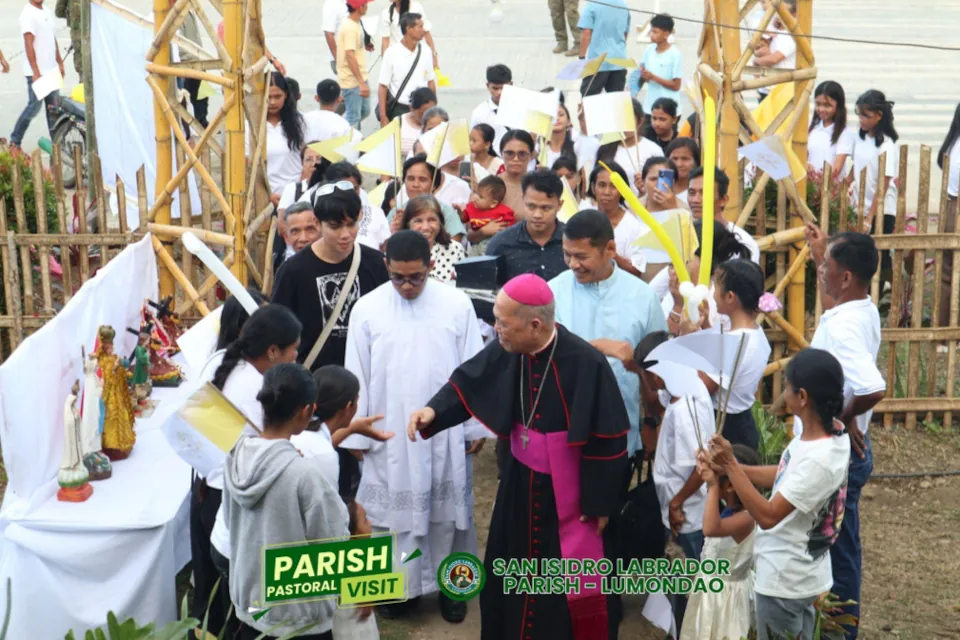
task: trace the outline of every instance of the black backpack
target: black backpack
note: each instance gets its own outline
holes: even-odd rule
[[[647,462],[647,478],[642,480],[643,452],[638,452],[633,461],[633,473],[637,474],[638,484],[627,492],[626,498],[617,516],[616,531],[619,558],[626,562],[635,559],[663,557],[666,541],[666,532],[662,522],[660,506],[653,480],[653,459]]]

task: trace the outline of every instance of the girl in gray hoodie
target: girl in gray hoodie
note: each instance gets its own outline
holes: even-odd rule
[[[315,464],[304,459],[290,441],[290,437],[303,432],[313,416],[318,389],[310,373],[300,365],[284,363],[269,369],[264,376],[263,386],[257,397],[263,408],[263,431],[259,436],[241,437],[225,462],[223,506],[229,529],[232,554],[229,577],[231,598],[242,626],[240,638],[252,640],[267,630],[279,637],[313,624],[303,639],[332,640],[333,599],[275,606],[256,621],[253,616],[260,609],[253,603],[262,602],[261,587],[262,550],[265,545],[302,542],[349,536],[346,508],[336,491],[316,470]]]

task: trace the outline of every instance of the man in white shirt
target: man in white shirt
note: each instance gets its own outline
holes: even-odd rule
[[[792,34],[788,32],[778,16],[773,21],[774,30],[772,36],[764,37],[755,51],[753,61],[755,65],[765,67],[782,70],[794,70],[796,66],[796,42]],[[796,0],[784,0],[784,4],[792,15],[796,17],[797,9]],[[763,87],[758,90],[761,102],[769,93],[770,87]]]
[[[498,64],[486,68],[486,86],[490,94],[489,98],[477,106],[472,113],[470,123],[471,129],[477,125],[482,123],[490,125],[494,129],[495,135],[493,150],[499,150],[502,136],[506,133],[507,128],[500,124],[497,117],[500,99],[504,86],[512,84],[512,72],[506,65]]]
[[[478,323],[471,301],[463,292],[427,277],[431,267],[430,247],[425,237],[414,230],[401,230],[387,240],[385,263],[391,280],[357,301],[349,321],[345,365],[360,381],[357,416],[384,415],[383,430],[401,433],[410,415],[429,400],[433,389],[443,385],[455,369],[478,353],[483,346]],[[341,446],[364,452],[364,465],[356,501],[365,507],[375,532],[394,532],[398,546],[397,555],[421,549],[422,557],[407,562],[406,602],[387,608],[388,615],[410,612],[422,596],[438,591],[437,568],[446,555],[457,552],[477,552],[473,512],[472,461],[469,454],[479,450],[487,433],[473,420],[428,439],[414,442],[399,436],[380,443],[361,436],[349,436]],[[466,614],[466,605],[440,594],[441,615],[449,622],[461,622]],[[466,443],[476,441],[468,451]]]
[[[28,90],[28,103],[19,117],[10,138],[11,147],[20,147],[23,138],[32,120],[40,111],[44,104],[48,107],[54,105],[59,99],[59,91],[55,90],[46,95],[42,101],[37,99],[32,87],[35,82],[58,71],[62,78],[64,71],[64,65],[55,36],[54,18],[43,6],[43,0],[30,0],[20,14],[19,24],[24,44],[24,59],[23,68]],[[49,111],[45,111],[49,132],[53,125]]]
[[[749,249],[750,256],[740,256],[741,258],[748,259],[758,264],[760,260],[760,249],[754,238],[745,230],[738,226],[733,222],[728,222],[723,216],[723,212],[728,200],[728,195],[730,180],[723,170],[717,167],[715,173],[714,206],[714,216],[716,220],[724,225],[727,230],[734,234],[741,243]],[[690,173],[688,193],[688,204],[694,219],[701,219],[703,215],[703,167],[698,167]]]
[[[836,235],[828,240],[817,226],[807,225],[806,237],[818,269],[824,311],[810,346],[828,351],[841,363],[844,376],[844,409],[839,418],[846,426],[852,447],[843,521],[839,536],[831,549],[831,558],[834,584],[832,590],[841,601],[852,600],[858,604],[843,608],[859,620],[862,571],[862,553],[859,532],[859,500],[862,489],[872,472],[873,460],[871,445],[867,431],[874,408],[885,396],[886,384],[876,364],[881,338],[880,315],[868,292],[878,267],[878,253],[873,238],[865,234],[849,232]],[[847,638],[856,638],[858,629],[847,627]],[[802,432],[802,423],[795,422],[794,433]]]
[[[352,130],[350,124],[338,111],[343,102],[340,86],[335,80],[326,79],[317,84],[315,99],[319,105],[319,109],[303,113],[306,134],[304,139],[314,142],[320,142],[344,136]]]
[[[432,65],[433,53],[429,46],[423,43],[425,33],[421,14],[407,13],[400,17],[400,26],[403,36],[400,42],[390,46],[383,55],[379,83],[379,105],[378,109],[382,126],[387,126],[392,119],[410,111],[410,96],[413,91],[422,87],[428,87],[436,94],[436,76]]]

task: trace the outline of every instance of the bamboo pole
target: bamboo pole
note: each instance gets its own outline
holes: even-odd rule
[[[197,289],[198,294],[202,297],[211,293],[219,281],[216,275],[210,274],[200,285]],[[224,265],[231,268],[235,260],[235,255],[234,250],[230,249],[223,260]],[[177,306],[177,312],[182,314],[193,305],[189,301]]]
[[[738,80],[732,83],[732,87],[734,91],[739,92],[761,88],[778,84],[782,84],[816,78],[818,73],[817,67],[810,67],[810,68],[793,71],[784,71],[755,78],[750,78],[743,80]]]
[[[144,66],[148,72],[156,75],[165,77],[169,76],[194,79],[205,81],[223,86],[231,89],[235,88],[235,84],[234,80],[210,73],[183,67],[175,67],[168,65],[163,65],[152,63],[148,63]]]
[[[31,157],[31,163],[37,232],[43,234],[47,233],[46,204],[42,173],[42,165],[41,150],[37,147]],[[41,289],[44,308],[45,313],[54,313],[52,298],[50,270],[50,254],[49,247],[42,246],[38,247],[38,259],[41,277]]]
[[[931,326],[935,328],[941,326],[939,310],[945,293],[943,289],[943,262],[944,254],[939,246],[934,248],[933,278],[934,292],[931,319]],[[950,169],[949,154],[944,154],[942,177],[940,192],[937,230],[938,234],[943,234],[946,227],[948,192]],[[928,377],[928,384],[927,395],[933,397],[937,392],[938,388],[936,375],[938,362],[937,349],[933,348],[930,360],[931,373]],[[945,415],[944,424],[948,420]],[[952,414],[950,418],[952,423]]]
[[[261,290],[264,295],[269,297],[271,294],[274,276],[273,262],[273,254],[274,242],[277,226],[277,219],[273,217],[268,231],[264,256],[263,282]]]
[[[252,241],[253,237],[257,234],[263,225],[273,214],[273,207],[272,203],[266,206],[258,215],[254,220],[248,223],[246,233],[246,239],[248,243]]]
[[[34,315],[34,293],[32,277],[33,270],[29,246],[21,244],[20,253],[21,264],[20,272],[23,276],[23,312],[27,315]],[[27,236],[30,232],[27,223],[25,211],[23,183],[19,163],[14,161],[12,174],[14,202],[18,233]],[[19,296],[19,288],[17,292]]]
[[[13,329],[9,334],[12,348],[21,343],[24,339],[23,326],[23,309],[21,305],[19,279],[20,275],[15,250],[14,232],[8,230],[6,236],[6,254],[10,256],[9,263],[10,280],[5,282],[5,288],[8,293],[6,297],[13,319]]]
[[[791,355],[790,357],[782,358],[769,363],[765,368],[763,375],[764,378],[775,373],[779,373],[785,371],[786,367],[793,358]]]
[[[231,55],[224,43],[220,38],[216,28],[214,28],[205,12],[196,0],[190,0],[191,5],[198,20],[207,33],[214,45],[223,64],[223,69],[232,69],[234,66],[234,59],[239,59]],[[227,16],[223,13],[225,25]]]
[[[263,279],[255,262],[249,251],[247,251],[244,257],[249,275],[255,284],[262,287],[263,283]]]
[[[740,122],[734,103],[734,93],[732,89],[732,78],[726,72],[723,76],[723,85],[718,108],[720,119],[718,142],[719,148],[717,155],[722,170],[729,176],[737,176]],[[740,37],[738,25],[739,9],[738,0],[717,0],[714,6],[717,16],[716,22],[725,26],[721,28],[719,33],[723,69],[733,68],[740,53]],[[731,181],[727,202],[723,215],[726,220],[733,221],[738,218],[742,200],[742,184],[738,181]]]
[[[815,62],[809,41],[801,35],[812,31],[813,15],[813,0],[797,0],[797,18],[795,22],[784,4],[777,5],[777,11],[783,23],[794,37],[798,51],[803,51],[803,55],[797,57],[797,71],[802,72],[805,68],[815,67]],[[813,87],[813,79],[807,79],[796,82],[794,89],[797,107],[788,122],[788,128],[793,130],[792,141],[793,151],[800,161],[802,166],[806,167],[808,158],[807,150],[809,111],[809,97]],[[806,312],[805,305],[805,291],[806,269],[798,269],[794,274],[788,287],[786,311],[790,325],[802,336],[805,331]],[[801,218],[791,217],[792,226],[802,228],[806,222],[816,224],[816,219],[806,204],[807,181],[803,178],[795,186],[791,176],[782,181],[794,203],[795,211]],[[797,261],[801,255],[792,247],[789,252],[789,259],[793,262]]]
[[[234,240],[233,236],[208,230],[194,228],[191,226],[160,225],[155,223],[147,223],[147,229],[151,232],[164,236],[179,237],[188,232],[192,233],[205,242],[219,245],[232,248]]]
[[[81,45],[79,50],[74,51],[74,56],[81,56],[81,68],[80,81],[84,88],[84,139],[85,153],[84,164],[75,166],[77,178],[77,183],[82,183],[84,172],[87,176],[92,175],[93,159],[98,152],[95,100],[96,89],[94,81],[92,48],[91,43],[91,0],[81,0],[80,5],[80,17]]]
[[[925,144],[920,146],[920,159],[917,208],[918,216],[917,224],[918,234],[926,235],[929,221],[929,203],[931,156],[931,148]],[[911,318],[911,328],[918,329],[922,328],[925,266],[926,255],[922,247],[913,251],[913,290]],[[920,378],[920,343],[911,340],[909,347],[907,393],[908,397],[917,397]],[[908,430],[916,429],[917,418],[916,413],[907,413],[905,425]],[[934,306],[932,315],[936,315],[938,309]]]
[[[168,46],[170,40],[173,34],[176,34],[187,16],[187,12],[184,10],[190,0],[177,0],[169,9],[163,21],[155,31],[155,36],[153,41],[144,58],[149,62],[152,62],[162,48]]]
[[[179,200],[180,216],[180,228],[186,231],[192,230],[192,205],[188,179],[180,182],[180,196]],[[193,255],[188,251],[185,250],[181,252],[181,269],[189,281],[194,282],[193,265]],[[182,145],[177,145],[176,154],[177,167],[183,166],[186,162],[186,157]]]
[[[151,219],[160,224],[170,225],[171,219],[171,201],[160,196],[171,181],[172,173],[173,152],[170,125],[164,111],[165,99],[160,100],[167,93],[161,90],[158,96],[155,92],[154,107],[154,116],[157,148],[156,153],[156,165],[155,192],[157,196],[157,204]],[[174,295],[175,291],[175,278],[167,263],[161,260],[158,266],[159,284],[159,294],[161,298]],[[153,0],[154,16],[154,34],[159,36],[170,10],[169,0]],[[170,61],[169,37],[168,36],[151,61],[157,64],[168,65]],[[159,240],[155,240],[155,246],[161,246]],[[170,80],[165,80],[168,90]]]
[[[265,154],[266,140],[266,129],[269,89],[272,83],[272,78],[267,84],[267,90],[264,95],[260,118],[256,131],[256,135],[253,141],[256,146],[250,163],[250,175],[247,189],[245,205],[243,212],[243,224],[246,226],[250,224],[250,218],[254,201],[254,193],[256,186],[256,177],[261,168],[261,160]],[[246,239],[249,243],[250,236],[248,232]]]
[[[123,7],[108,0],[89,0],[90,4],[95,4],[107,11],[119,16],[131,23],[137,25],[146,30],[154,31],[157,25],[161,25],[161,22],[157,22],[155,17],[154,22],[147,21],[139,15]],[[199,46],[191,42],[187,39],[172,33],[169,39],[171,43],[176,43],[181,51],[186,51],[202,59],[206,56],[206,52]],[[156,9],[158,5],[157,0],[154,0],[154,8]]]
[[[106,209],[107,201],[103,186],[102,171],[99,156],[94,155],[93,172],[90,178],[95,195],[98,226],[98,233],[105,234],[109,232]],[[100,266],[106,265],[110,258],[107,243],[105,243],[100,246],[101,252],[101,257]]]
[[[145,173],[145,169],[142,165],[136,174],[137,182],[138,202],[139,224],[138,230],[143,231],[147,230],[148,206]]]
[[[955,283],[960,283],[960,251],[954,250],[953,254],[951,283],[949,321],[950,327],[957,327],[960,319],[960,287]],[[946,375],[946,396],[951,399],[955,394],[955,384],[957,365],[957,340],[950,340],[948,344],[948,351]],[[944,428],[950,429],[952,425],[952,412],[944,415]]]
[[[895,328],[900,326],[903,282],[902,272],[903,264],[903,251],[895,249],[892,252],[892,263],[890,310],[888,318],[888,327]],[[905,225],[906,207],[908,146],[900,146],[899,189],[894,233],[899,235],[903,233]],[[889,343],[887,369],[887,397],[892,397],[896,384],[897,370],[896,366],[897,350],[897,343]],[[875,224],[882,229],[883,223],[883,217],[880,212],[880,200],[876,217]],[[884,415],[884,426],[888,428],[892,425],[893,415]],[[878,174],[878,181],[881,185],[884,181],[883,174]]]
[[[797,345],[796,351],[810,347],[809,344],[802,332],[799,331],[781,315],[778,311],[767,313],[765,319],[771,322],[787,334],[790,341]]]
[[[201,299],[193,285],[177,266],[175,261],[163,245],[158,237],[155,234],[152,238],[152,243],[157,256],[160,262],[164,264],[168,270],[183,290],[186,297],[188,297],[202,315],[206,315],[210,312],[206,305]]]
[[[125,235],[128,233],[127,217],[127,205],[125,189],[125,185],[119,175],[115,176],[117,200],[118,200],[118,217],[120,234]]]
[[[215,123],[214,130],[206,139],[203,146],[200,145],[199,140],[193,149],[201,158],[201,160],[208,169],[211,165],[209,161],[204,161],[200,152],[205,148],[210,148],[221,158],[223,154],[223,148],[217,141],[216,136],[222,124],[222,119],[216,120],[216,113],[214,119],[208,120],[212,127]],[[190,129],[198,134],[201,140],[206,130],[180,102],[174,102],[169,105],[182,122],[186,122]]]
[[[768,251],[772,249],[789,246],[805,239],[805,229],[796,227],[787,230],[765,235],[756,239],[758,245],[761,251]]]
[[[743,70],[753,55],[763,35],[773,18],[780,0],[773,0],[765,11],[764,15],[757,27],[756,30],[730,72],[731,77],[735,80],[734,85],[734,91],[742,91],[736,87],[742,74]]]
[[[161,188],[157,189],[156,200],[148,215],[149,221],[155,221],[161,209],[168,205],[172,200],[173,193],[180,181],[184,179],[189,171],[197,161],[192,158],[184,166],[179,169],[177,174]],[[218,128],[220,121],[224,119],[228,111],[236,103],[236,96],[235,92],[230,92],[224,104],[211,121],[209,126],[203,133],[195,148],[197,150],[202,150]],[[222,210],[229,226],[233,217],[228,207]],[[223,196],[219,189],[219,186],[214,183],[211,188],[211,193],[220,193],[219,203]]]
[[[883,227],[884,203],[886,192],[885,180],[878,177],[878,185],[875,197],[878,203],[876,218],[873,231],[875,242],[879,240],[884,234]],[[858,207],[859,211],[858,221],[862,228],[864,224],[864,209],[866,174],[866,167],[860,173],[860,189]],[[881,269],[878,267],[871,284],[871,294],[875,303],[879,304],[880,297],[883,293],[880,288]],[[885,176],[886,171],[886,152],[878,158],[878,176]],[[864,231],[869,233],[869,229]]]
[[[65,202],[66,198],[62,175],[62,148],[58,145],[54,145],[52,156],[52,170],[59,228],[61,233],[66,233],[68,229]],[[68,243],[63,243],[60,248],[64,304],[71,299],[73,291],[73,277],[70,251]]]
[[[188,170],[191,166],[200,177],[209,187],[212,193],[225,212],[229,211],[229,205],[217,186],[215,181],[204,166],[198,162],[198,158],[186,139],[166,98],[157,82],[152,76],[148,76],[146,81],[155,94],[155,102],[180,145],[192,162],[183,164]],[[182,166],[177,175],[186,174]],[[157,220],[160,224],[168,224],[170,221],[165,222]]]
[[[80,234],[86,234],[88,230],[87,226],[86,209],[86,191],[83,181],[78,181],[75,195],[77,206],[78,229]],[[89,250],[87,246],[80,246],[79,251],[79,255],[80,287],[90,278],[89,255]],[[81,157],[79,145],[73,147],[75,167],[80,165]]]
[[[821,204],[820,219],[820,229],[825,237],[829,237],[830,215],[829,211],[830,201],[830,194],[832,182],[832,167],[829,162],[825,162],[822,175],[822,179],[820,195]],[[823,312],[822,295],[823,295],[822,286],[819,278],[817,278],[814,323],[815,328],[819,326],[820,318]],[[847,216],[841,200],[840,218],[843,219]]]
[[[234,224],[227,229],[235,238],[234,251],[236,256],[244,256],[246,252],[246,244],[244,234],[244,221],[240,213],[245,210],[245,200],[244,185],[246,167],[244,131],[245,127],[243,98],[240,94],[243,86],[242,74],[244,35],[244,14],[259,16],[259,0],[247,0],[248,5],[246,13],[241,0],[222,0],[225,39],[225,49],[233,61],[228,72],[236,82],[235,98],[226,116],[226,146],[223,167],[225,191],[230,204],[224,210],[226,216],[228,211],[234,213]],[[241,283],[246,286],[248,279],[245,259],[234,260],[232,271]]]

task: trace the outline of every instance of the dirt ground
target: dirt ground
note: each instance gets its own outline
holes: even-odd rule
[[[869,640],[884,638],[921,639],[960,638],[960,476],[940,478],[925,477],[893,480],[872,479],[865,488],[861,502],[861,533],[864,547],[863,624],[860,639]],[[901,428],[885,430],[876,424],[871,430],[875,459],[874,474],[926,471],[960,470],[960,432],[955,428],[949,435],[922,431],[907,433]],[[378,620],[383,640],[454,640],[479,638],[480,620],[478,602],[471,601],[466,622],[452,626],[441,619],[436,598],[427,598],[416,615],[405,621]],[[480,453],[475,466],[476,496],[475,513],[482,556],[497,482],[493,446],[488,446]],[[642,618],[643,597],[636,597],[625,600],[626,617],[620,629],[620,638],[632,640],[659,640],[665,636]]]

